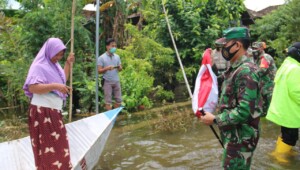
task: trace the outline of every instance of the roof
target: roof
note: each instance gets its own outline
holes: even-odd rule
[[[250,14],[252,18],[256,19],[257,18],[261,18],[266,15],[275,10],[279,8],[278,7],[282,6],[283,5],[273,5],[275,6],[270,6],[259,11],[255,11],[248,9],[247,10],[249,14]]]

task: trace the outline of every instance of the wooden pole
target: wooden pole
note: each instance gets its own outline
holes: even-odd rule
[[[193,96],[188,82],[184,68],[180,58],[179,53],[177,49],[177,48],[172,32],[169,22],[167,14],[165,9],[164,2],[163,0],[162,2],[163,10],[164,12],[166,21],[168,28],[171,38],[176,54],[178,60],[181,68],[182,72],[185,82],[190,98],[192,98],[192,96]]]
[[[96,46],[95,55],[95,61],[96,65],[95,69],[96,81],[95,89],[96,93],[95,99],[97,100],[95,100],[96,106],[96,114],[100,113],[99,112],[99,99],[98,94],[99,83],[98,76],[99,78],[98,71],[98,66],[97,61],[99,54],[99,32],[100,16],[100,0],[97,0],[96,7],[96,33],[95,38],[96,36],[95,41]]]
[[[184,70],[183,65],[180,58],[177,48],[172,32],[169,22],[167,14],[165,8],[164,4],[164,0],[162,0],[163,11],[164,11],[165,16],[168,28],[173,44],[178,60],[183,74],[186,85],[191,99],[193,97],[190,87],[188,83],[186,75]],[[224,146],[222,142],[216,132],[212,125],[210,125],[210,127],[216,137],[219,141],[222,147],[224,148]],[[202,109],[202,114],[205,115],[204,111]]]
[[[71,88],[70,92],[69,96],[70,95],[69,112],[69,122],[73,121],[72,120],[72,114],[73,98],[73,88],[72,84],[73,80],[73,64],[71,61],[70,66],[70,88]],[[76,0],[73,0],[72,5],[72,9],[71,26],[71,49],[70,53],[74,53],[74,24],[75,12],[76,4]]]

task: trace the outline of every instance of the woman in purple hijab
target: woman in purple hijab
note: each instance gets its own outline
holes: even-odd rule
[[[58,62],[64,55],[66,48],[62,41],[57,38],[49,38],[42,47],[31,65],[26,81],[23,87],[24,92],[31,100],[29,111],[29,117],[28,121],[31,141],[34,155],[36,168],[39,170],[50,169],[60,169],[67,170],[72,168],[70,158],[69,145],[65,126],[64,126],[61,112],[62,110],[63,104],[66,99],[68,93],[71,89],[65,84],[69,76],[70,65],[75,59],[74,54],[69,54],[63,70]]]

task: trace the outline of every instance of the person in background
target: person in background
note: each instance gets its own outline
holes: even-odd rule
[[[251,47],[250,46],[247,50],[245,55],[250,58],[251,58],[251,59],[254,63],[253,56],[252,51],[253,51]]]
[[[218,70],[218,75],[219,75],[225,71],[230,67],[230,62],[225,60],[222,55],[221,51],[224,44],[221,43],[223,43],[221,39],[217,39],[215,42],[215,47],[216,47],[212,52],[212,54],[213,64],[216,65],[216,66]]]
[[[59,62],[64,56],[66,48],[62,41],[57,38],[49,38],[40,50],[30,67],[23,89],[25,93],[31,100],[29,110],[29,116],[28,120],[31,143],[34,155],[35,163],[37,170],[54,169],[68,170],[72,168],[70,160],[70,153],[68,139],[66,129],[64,125],[61,113],[64,101],[66,101],[67,95],[71,89],[65,84],[69,76],[70,64],[75,61],[74,54],[69,54],[63,70],[59,63]]]
[[[245,56],[247,50],[250,45],[250,36],[247,28],[243,27],[235,27],[227,29],[223,33],[223,42],[222,55],[226,61],[230,61],[230,68],[225,71],[220,77],[223,81],[222,88],[222,93],[218,105],[217,115],[208,112],[203,116],[201,116],[201,121],[207,125],[215,124],[219,127],[222,141],[225,146],[222,159],[222,166],[226,169],[241,169],[246,170],[250,169],[252,158],[258,142],[260,133],[259,123],[260,121],[259,115],[255,111],[258,104],[259,88],[258,89],[259,78],[257,74],[257,66],[251,61],[249,57]]]
[[[112,108],[112,95],[115,95],[114,96],[115,101],[114,108],[120,107],[122,102],[121,90],[120,79],[118,74],[122,69],[121,61],[119,56],[115,53],[117,48],[116,47],[116,43],[114,39],[110,38],[109,37],[106,41],[106,49],[107,51],[99,57],[97,62],[98,68],[98,72],[103,75],[103,85],[102,87],[104,92],[105,104],[105,109],[107,110],[111,110]]]
[[[269,54],[265,53],[264,49],[266,48],[266,44],[263,42],[254,42],[252,46],[252,55],[255,63],[258,67],[258,74],[260,78],[260,93],[262,96],[262,100],[261,98],[262,104],[262,108],[264,117],[266,115],[271,101],[274,84],[274,79],[277,68],[275,64],[274,60]]]
[[[288,48],[288,57],[284,61],[281,66],[278,70],[275,77],[275,84],[272,98],[270,106],[266,118],[271,121],[281,126],[281,137],[278,137],[275,150],[270,154],[280,162],[285,163],[289,162],[287,157],[295,154],[292,149],[293,145],[294,147],[299,137],[298,129],[300,128],[300,42],[295,42],[292,46]]]
[[[217,77],[218,76],[219,76],[224,72],[230,67],[230,62],[225,60],[222,55],[221,51],[224,44],[222,44],[222,37],[221,39],[217,39],[214,43],[215,44],[215,48],[212,52],[211,54],[212,58],[212,68]],[[222,82],[218,81],[218,86],[219,96],[220,98],[221,92]]]

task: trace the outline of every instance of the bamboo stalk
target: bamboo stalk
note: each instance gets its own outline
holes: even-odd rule
[[[163,10],[165,15],[166,21],[168,28],[171,38],[176,54],[178,60],[181,68],[182,72],[185,82],[190,98],[192,98],[192,96],[193,96],[188,82],[184,68],[181,60],[179,54],[174,38],[172,32],[168,18],[165,8],[163,0],[162,2]]]
[[[96,7],[96,30],[95,41],[96,47],[95,54],[96,68],[95,66],[96,83],[95,88],[96,94],[95,98],[96,104],[96,114],[100,113],[99,112],[99,95],[98,97],[99,89],[99,82],[98,77],[99,77],[97,61],[99,54],[99,31],[100,15],[100,9],[99,11],[100,4],[100,0],[97,0]]]
[[[73,88],[72,84],[73,80],[73,64],[74,63],[70,62],[70,88],[71,88],[70,92],[69,96],[70,95],[69,112],[69,122],[73,121],[72,120],[72,113],[73,97]],[[71,49],[70,53],[73,53],[74,51],[74,24],[75,12],[76,4],[76,0],[73,0],[72,5],[72,9],[71,26]]]
[[[172,32],[169,22],[167,14],[165,8],[164,4],[164,0],[162,0],[163,11],[164,11],[165,16],[168,28],[173,44],[178,60],[183,74],[186,85],[191,99],[193,97],[190,87],[188,83],[186,75],[181,61],[177,48]],[[224,148],[224,146],[218,135],[212,125],[210,125],[210,127],[213,132],[215,136],[219,141],[222,147]],[[204,111],[203,110],[203,115],[205,115]]]

